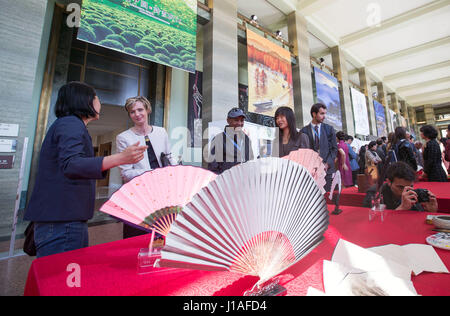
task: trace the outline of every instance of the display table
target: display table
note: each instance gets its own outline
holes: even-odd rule
[[[137,255],[140,248],[144,248],[148,245],[149,235],[134,238],[91,247],[62,254],[36,259],[30,269],[24,295],[52,296],[57,295],[103,295],[198,296],[240,296],[257,282],[257,278],[229,272],[215,272],[175,269],[154,269],[154,273],[143,275],[137,275]],[[403,245],[413,243],[425,244],[426,237],[432,234],[432,226],[425,223],[427,213],[400,211],[389,211],[385,222],[368,222],[368,209],[344,206],[342,215],[336,216],[330,215],[330,224],[323,242],[302,260],[286,272],[282,278],[282,284],[287,290],[287,295],[296,296],[306,295],[309,286],[323,291],[323,281],[322,276],[323,260],[330,260],[334,249],[339,239],[344,239],[365,248],[390,244]],[[412,278],[417,292],[422,295],[450,295],[450,274],[423,273]],[[450,251],[435,249],[446,266],[450,270]],[[73,268],[72,264],[79,265],[80,287],[73,287]]]
[[[432,192],[436,195],[438,202],[439,212],[446,213],[450,213],[450,183],[430,182],[417,182],[414,186],[415,189],[421,188],[426,189]],[[350,206],[354,206],[359,207],[363,205],[363,202],[366,195],[365,193],[359,193],[358,188],[354,187],[350,187],[342,190],[341,196],[339,201],[340,205]],[[328,205],[334,202],[327,200]]]

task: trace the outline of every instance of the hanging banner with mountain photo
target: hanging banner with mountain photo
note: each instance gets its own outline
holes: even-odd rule
[[[83,0],[80,27],[78,33],[78,39],[84,41],[155,62],[194,73],[196,64],[197,4],[197,0]]]
[[[377,127],[378,137],[387,136],[387,135],[386,112],[384,106],[380,103],[375,100],[373,101],[374,105],[375,112]]]
[[[248,69],[248,111],[250,112],[273,117],[277,109],[282,106],[291,107],[294,111],[294,104],[293,83],[291,63],[291,55],[289,51],[268,40],[248,29],[247,30]]]
[[[316,87],[316,98],[317,102],[326,105],[327,109],[327,113],[326,118],[324,122],[334,127],[336,131],[341,131],[343,127],[342,120],[342,113],[340,101],[339,86],[338,80],[334,77],[328,74],[317,68],[314,68],[315,81]]]

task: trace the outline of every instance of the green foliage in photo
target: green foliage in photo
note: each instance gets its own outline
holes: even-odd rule
[[[178,68],[191,72],[195,72],[196,54],[196,29],[197,25],[196,0],[83,0],[81,25],[78,32],[78,39],[133,55],[159,63]]]

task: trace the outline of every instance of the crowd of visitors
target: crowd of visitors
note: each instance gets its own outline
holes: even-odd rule
[[[87,125],[100,117],[101,104],[94,89],[83,83],[73,82],[61,87],[55,107],[56,121],[49,129],[42,146],[37,181],[24,218],[33,223],[37,256],[40,257],[86,247],[88,243],[87,221],[93,217],[95,196],[95,180],[104,178],[107,170],[119,166],[124,183],[150,170],[176,164],[172,158],[168,136],[165,129],[150,125],[148,119],[152,110],[150,102],[144,97],[129,98],[125,105],[126,112],[133,123],[132,127],[117,136],[117,154],[105,157],[95,157]],[[447,182],[450,153],[450,140],[445,139],[437,140],[438,132],[432,125],[423,126],[420,130],[420,136],[425,142],[418,141],[402,127],[396,127],[395,132],[358,148],[353,146],[354,138],[341,131],[336,132],[332,126],[325,123],[327,108],[324,104],[318,103],[311,106],[311,122],[299,131],[292,108],[280,107],[274,117],[279,133],[273,144],[272,156],[283,157],[296,150],[303,148],[316,151],[323,161],[326,171],[326,191],[330,193],[333,176],[339,169],[343,186],[348,187],[358,185],[358,174],[367,175],[376,184],[376,192],[382,192],[389,199],[391,207],[431,211],[437,208],[435,196],[430,192],[425,203],[420,204],[419,194],[412,189],[413,182],[419,177],[428,181]],[[253,153],[250,139],[243,130],[246,115],[241,108],[233,108],[227,114],[227,127],[211,141],[208,153],[209,170],[220,174],[236,165],[258,158]],[[125,238],[139,235],[144,233],[136,227],[125,225],[123,234]]]

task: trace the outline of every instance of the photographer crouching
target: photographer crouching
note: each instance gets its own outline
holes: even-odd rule
[[[423,212],[437,212],[438,208],[438,203],[435,195],[430,191],[423,189],[418,189],[414,190],[413,186],[415,181],[416,175],[414,171],[410,166],[403,162],[398,162],[390,165],[386,172],[387,176],[387,182],[382,185],[380,191],[387,209],[396,210],[409,210]],[[373,187],[367,193],[366,201],[377,192],[373,192]]]

